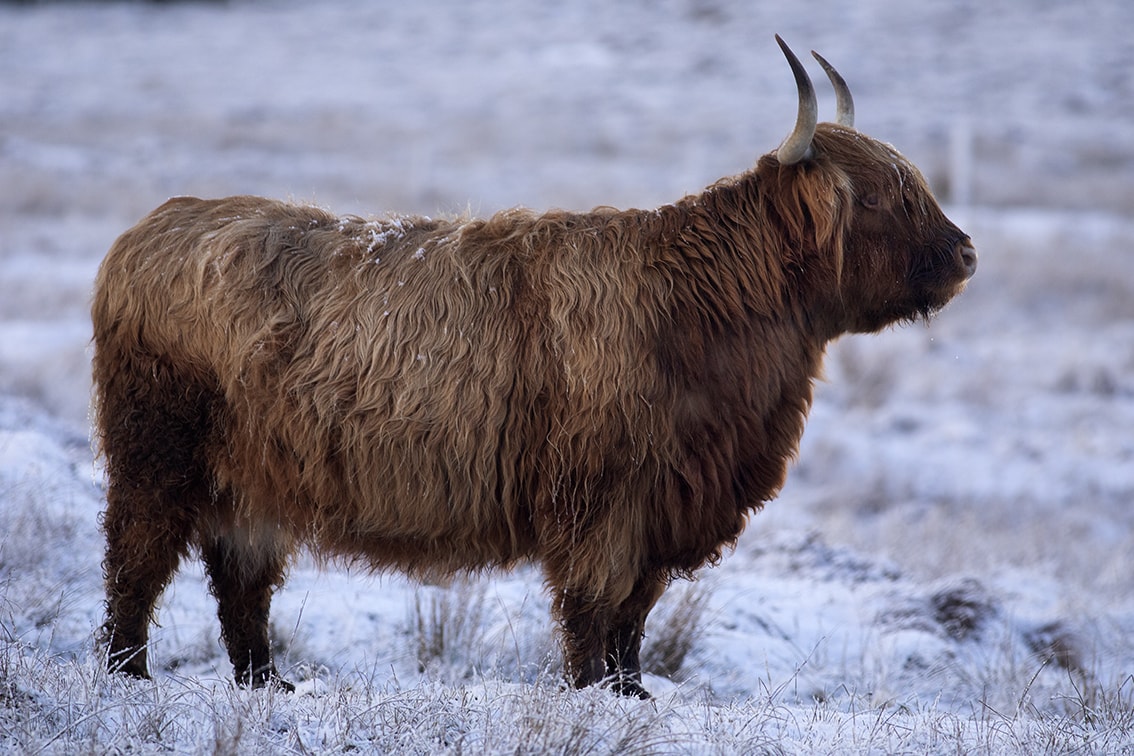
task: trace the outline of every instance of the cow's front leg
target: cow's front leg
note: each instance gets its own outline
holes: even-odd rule
[[[651,698],[642,683],[640,653],[647,615],[665,589],[665,583],[659,579],[648,577],[638,580],[630,597],[617,607],[607,631],[606,645],[606,674],[612,689],[622,695],[644,699]]]
[[[606,676],[605,643],[608,626],[595,602],[585,600],[567,591],[561,591],[555,598],[555,610],[560,622],[566,675],[575,688],[581,688],[602,682]]]
[[[653,577],[639,579],[629,598],[612,608],[596,601],[583,599],[566,590],[556,594],[555,607],[562,628],[565,664],[568,677],[577,689],[602,682],[621,695],[645,699],[651,697],[641,683],[640,650],[647,615],[664,590],[665,582]]]

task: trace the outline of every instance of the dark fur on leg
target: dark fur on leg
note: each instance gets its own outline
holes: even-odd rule
[[[187,554],[202,510],[210,499],[201,446],[206,434],[210,396],[161,361],[123,355],[104,349],[95,354],[95,377],[99,384],[99,428],[101,449],[107,460],[107,508],[101,520],[107,543],[103,566],[106,589],[106,618],[102,632],[109,670],[148,679],[146,647],[156,601]]]
[[[650,695],[641,684],[640,649],[647,615],[664,589],[664,582],[651,576],[640,579],[630,597],[612,610],[564,592],[557,602],[563,634],[564,653],[569,677],[576,688],[602,683],[620,695],[648,699]]]
[[[285,556],[275,543],[252,544],[247,540],[228,537],[219,537],[211,540],[202,547],[202,555],[210,581],[212,591],[218,602],[218,613],[223,641],[228,651],[238,685],[260,688],[270,685],[285,691],[294,691],[294,686],[279,674],[271,658],[268,617],[272,592],[283,581]]]

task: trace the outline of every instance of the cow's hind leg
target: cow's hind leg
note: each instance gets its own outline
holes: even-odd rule
[[[111,482],[107,496],[108,503],[103,523],[107,541],[104,569],[106,577],[107,617],[103,629],[103,640],[107,647],[109,669],[140,678],[149,678],[146,645],[157,599],[174,574],[182,557],[186,554],[191,534],[192,522],[178,505],[170,506],[164,493]]]
[[[106,457],[108,478],[107,507],[102,522],[106,540],[104,571],[108,611],[103,630],[109,669],[148,679],[146,644],[156,601],[187,553],[201,509],[209,500],[202,450],[209,400],[205,393],[191,389],[156,362],[136,370],[125,360],[105,365],[105,354],[96,353],[96,377],[99,383],[99,421],[102,450]]]
[[[287,548],[283,543],[265,534],[256,536],[240,530],[204,538],[201,549],[212,590],[217,600],[222,637],[234,669],[234,676],[239,685],[259,688],[270,684],[282,690],[291,691],[295,688],[278,673],[271,656],[269,633],[269,612],[272,592],[282,583],[287,559]]]

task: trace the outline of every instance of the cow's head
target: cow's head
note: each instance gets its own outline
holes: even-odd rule
[[[772,187],[765,197],[787,232],[788,259],[784,263],[790,280],[794,278],[810,317],[821,318],[833,332],[877,330],[893,323],[931,315],[962,290],[976,269],[977,255],[968,236],[944,215],[920,171],[893,147],[854,130],[854,104],[844,80],[822,57],[813,53],[828,74],[837,94],[836,123],[817,123],[816,93],[800,61],[777,35],[778,40],[793,70],[799,92],[799,112],[795,129],[776,151],[762,158],[757,168],[761,183]]]

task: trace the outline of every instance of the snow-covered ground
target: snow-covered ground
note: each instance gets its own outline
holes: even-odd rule
[[[843,3],[641,2],[278,2],[0,5],[0,746],[25,750],[295,750],[694,752],[1134,752],[1134,129],[1134,4],[867,0]],[[653,616],[647,639],[654,702],[625,702],[604,691],[561,691],[556,647],[538,572],[530,568],[446,587],[297,564],[273,606],[273,635],[299,696],[233,690],[201,569],[188,563],[163,599],[151,660],[160,675],[151,686],[103,675],[91,638],[101,618],[101,487],[87,440],[89,292],[98,261],[116,235],[169,195],[254,193],[316,202],[345,213],[492,211],[505,207],[654,206],[742,170],[775,146],[794,120],[794,85],[771,36],[778,31],[800,52],[815,47],[839,67],[855,91],[860,129],[894,143],[923,168],[982,254],[971,288],[932,323],[835,344],[795,469],[781,497],[753,519],[737,550],[693,585],[676,585]],[[834,106],[816,69],[824,112]]]

